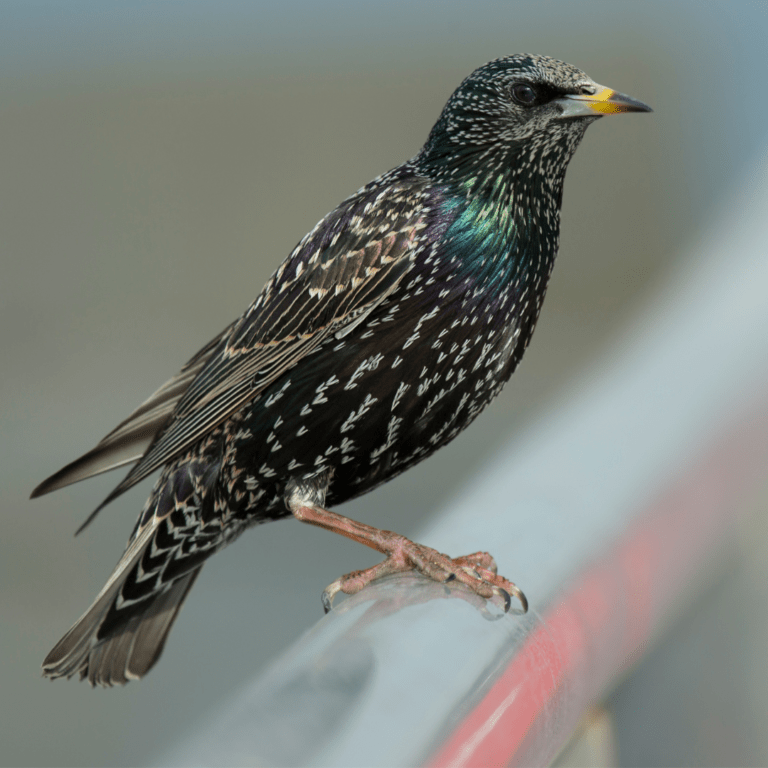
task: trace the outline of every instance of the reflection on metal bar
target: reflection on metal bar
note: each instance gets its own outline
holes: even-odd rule
[[[745,183],[745,191],[693,249],[691,259],[623,341],[560,408],[512,444],[418,540],[454,555],[488,548],[496,556],[500,571],[523,587],[532,605],[528,615],[504,614],[456,586],[441,586],[412,575],[392,578],[343,601],[258,678],[178,744],[161,762],[176,765],[440,766],[545,765],[553,760],[585,712],[643,652],[646,646],[692,591],[703,586],[732,534],[742,492],[763,475],[768,452],[768,257],[768,176],[764,166]]]

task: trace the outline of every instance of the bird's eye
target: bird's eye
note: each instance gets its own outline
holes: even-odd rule
[[[536,101],[536,93],[530,85],[523,83],[517,83],[512,86],[511,91],[512,98],[518,103],[524,106],[530,106]]]

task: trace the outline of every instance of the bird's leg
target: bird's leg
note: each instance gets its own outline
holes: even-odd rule
[[[322,597],[326,613],[330,610],[334,596],[340,591],[346,594],[355,594],[372,582],[389,574],[415,570],[438,582],[460,581],[483,598],[502,597],[505,612],[510,608],[512,594],[516,597],[526,612],[529,605],[522,591],[515,584],[496,574],[496,564],[491,554],[480,552],[453,559],[426,546],[413,542],[401,535],[364,524],[313,504],[307,504],[297,500],[289,504],[292,513],[299,520],[345,536],[386,555],[386,559],[373,567],[344,575],[326,588]]]

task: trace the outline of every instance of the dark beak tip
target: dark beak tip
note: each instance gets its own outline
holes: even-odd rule
[[[623,94],[617,94],[613,99],[609,99],[609,102],[615,100],[615,103],[624,106],[626,112],[652,113],[653,109],[643,102]]]

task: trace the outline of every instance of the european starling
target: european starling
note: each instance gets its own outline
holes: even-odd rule
[[[414,569],[437,581],[458,580],[482,597],[526,600],[514,584],[497,575],[493,557],[484,552],[453,559],[394,533],[373,528],[325,509],[370,491],[448,444],[492,400],[517,367],[534,330],[558,247],[560,210],[565,170],[588,125],[604,114],[651,111],[646,105],[599,85],[575,67],[544,56],[516,55],[491,61],[468,76],[450,98],[418,155],[367,184],[322,219],[279,267],[251,306],[92,450],[42,483],[33,497],[132,462],[131,471],[84,525],[107,503],[156,470],[162,470],[114,572],[89,609],[48,654],[42,669],[50,679],[76,674],[104,687],[141,677],[156,663],[174,619],[207,558],[254,525],[291,516],[349,537],[387,555],[379,565],[341,577],[322,594],[327,611],[336,592],[354,593],[382,575]]]

